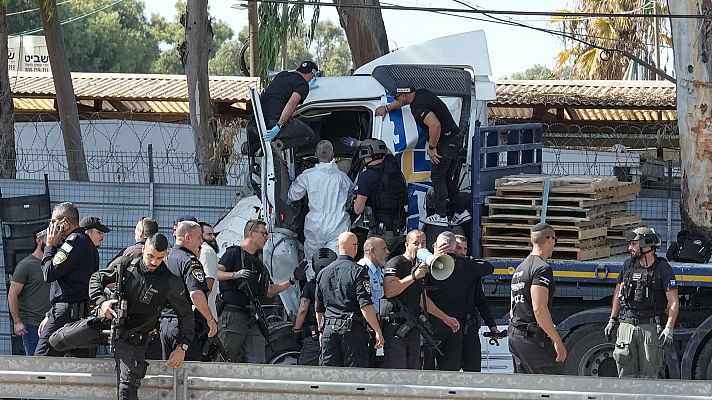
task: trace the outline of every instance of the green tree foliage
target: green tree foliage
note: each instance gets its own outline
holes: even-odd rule
[[[148,72],[159,52],[158,41],[148,29],[148,22],[144,16],[144,2],[137,0],[127,0],[100,12],[91,12],[108,4],[107,0],[72,1],[58,5],[59,15],[62,21],[85,14],[89,15],[75,21],[62,25],[64,40],[71,70],[86,72]],[[40,28],[41,22],[38,11],[14,14],[20,11],[37,9],[37,0],[8,0],[8,23],[10,35]],[[41,35],[41,31],[33,34]]]
[[[176,2],[175,6],[177,13],[172,21],[168,21],[164,16],[153,14],[150,22],[149,31],[158,39],[161,50],[150,68],[151,72],[162,74],[183,74],[184,70],[181,61],[181,53],[180,49],[185,39],[185,30],[181,22],[181,17],[186,11],[186,1],[181,0]],[[233,38],[234,33],[225,21],[213,18],[211,22],[213,35],[209,64],[213,64],[213,60],[221,51],[221,47]],[[229,58],[234,52],[234,45],[222,51],[222,57]],[[217,69],[224,75],[226,71],[225,66],[228,60],[217,63],[222,65]]]
[[[312,48],[315,56],[315,61],[320,67],[326,76],[336,76],[349,75],[352,67],[352,59],[349,47],[342,28],[327,19],[326,21],[321,21],[317,24],[311,48]]]
[[[566,68],[560,71],[552,71],[550,68],[540,64],[536,64],[522,72],[516,72],[505,79],[516,80],[546,80],[569,79],[569,70]]]

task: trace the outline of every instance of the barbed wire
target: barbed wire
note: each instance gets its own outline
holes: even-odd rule
[[[87,167],[91,182],[120,182],[133,183],[148,182],[150,173],[150,158],[152,158],[154,183],[178,183],[199,184],[199,173],[207,172],[197,163],[193,135],[188,117],[160,116],[155,120],[145,121],[146,114],[130,112],[112,115],[112,119],[106,119],[106,115],[99,113],[83,113],[80,123]],[[31,119],[15,123],[17,179],[39,179],[42,174],[48,174],[51,179],[62,180],[68,178],[66,155],[60,126],[54,114],[37,114]],[[220,119],[218,126],[218,135],[213,156],[224,169],[224,181],[231,185],[244,185],[247,173],[247,159],[238,151],[245,140],[245,120],[238,118]],[[149,156],[149,144],[153,150]]]

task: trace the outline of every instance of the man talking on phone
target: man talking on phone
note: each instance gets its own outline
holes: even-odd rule
[[[45,281],[50,284],[50,302],[52,306],[47,315],[47,321],[40,333],[39,339],[35,352],[35,356],[64,356],[67,352],[76,357],[92,357],[95,353],[95,349],[76,349],[66,352],[56,351],[50,344],[48,339],[54,332],[63,326],[88,316],[90,311],[89,282],[91,275],[99,269],[99,255],[96,247],[91,239],[79,225],[79,212],[73,203],[65,202],[56,206],[53,210],[47,234],[42,263],[42,268]]]

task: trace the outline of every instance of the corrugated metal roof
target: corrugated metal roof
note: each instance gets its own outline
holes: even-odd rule
[[[72,73],[72,79],[77,99],[159,100],[188,101],[188,94],[185,75],[174,75],[99,73]],[[253,86],[260,88],[260,78],[224,76],[210,76],[210,93],[213,101],[224,102],[244,102],[249,100],[248,87]],[[18,72],[10,77],[10,83],[14,97],[42,97],[55,95],[54,84],[51,74]]]
[[[667,81],[591,80],[501,80],[496,82],[497,100],[491,103],[497,105],[536,105],[567,106],[595,108],[605,107],[612,108],[622,107],[643,109],[648,108],[675,108],[676,96],[676,85]]]

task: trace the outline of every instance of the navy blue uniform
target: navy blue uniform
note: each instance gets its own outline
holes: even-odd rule
[[[48,320],[36,348],[35,355],[62,356],[66,354],[52,348],[48,340],[51,334],[63,326],[89,315],[89,280],[91,275],[99,269],[99,255],[96,247],[92,241],[84,232],[84,228],[77,228],[68,235],[61,247],[45,246],[42,267],[45,281],[51,283],[50,290],[50,300],[52,307],[48,313]],[[93,349],[78,349],[71,352],[72,356],[83,357],[91,357],[94,353]]]
[[[208,290],[202,265],[196,255],[184,247],[176,244],[171,250],[165,262],[170,272],[182,279],[185,286],[185,297],[190,300],[190,292],[201,290],[206,294]],[[165,308],[162,313],[161,328],[161,340],[163,351],[163,358],[166,360],[175,347],[180,334],[179,326],[176,312],[171,308]],[[185,357],[185,361],[202,361],[201,349],[202,340],[207,334],[207,322],[198,310],[194,310],[195,334],[194,340],[190,343]]]
[[[315,308],[316,284],[315,280],[310,280],[303,287],[300,299],[305,299],[310,302],[308,311],[302,327],[302,348],[297,363],[299,365],[319,365],[320,348],[318,340],[318,331]]]
[[[335,261],[319,272],[316,279],[317,285],[315,300],[315,312],[324,314],[323,341],[320,365],[361,367],[365,368],[369,366],[369,356],[368,333],[366,327],[366,322],[361,312],[361,308],[372,304],[370,288],[370,282],[367,268],[354,262],[353,258],[345,255],[339,255]]]

